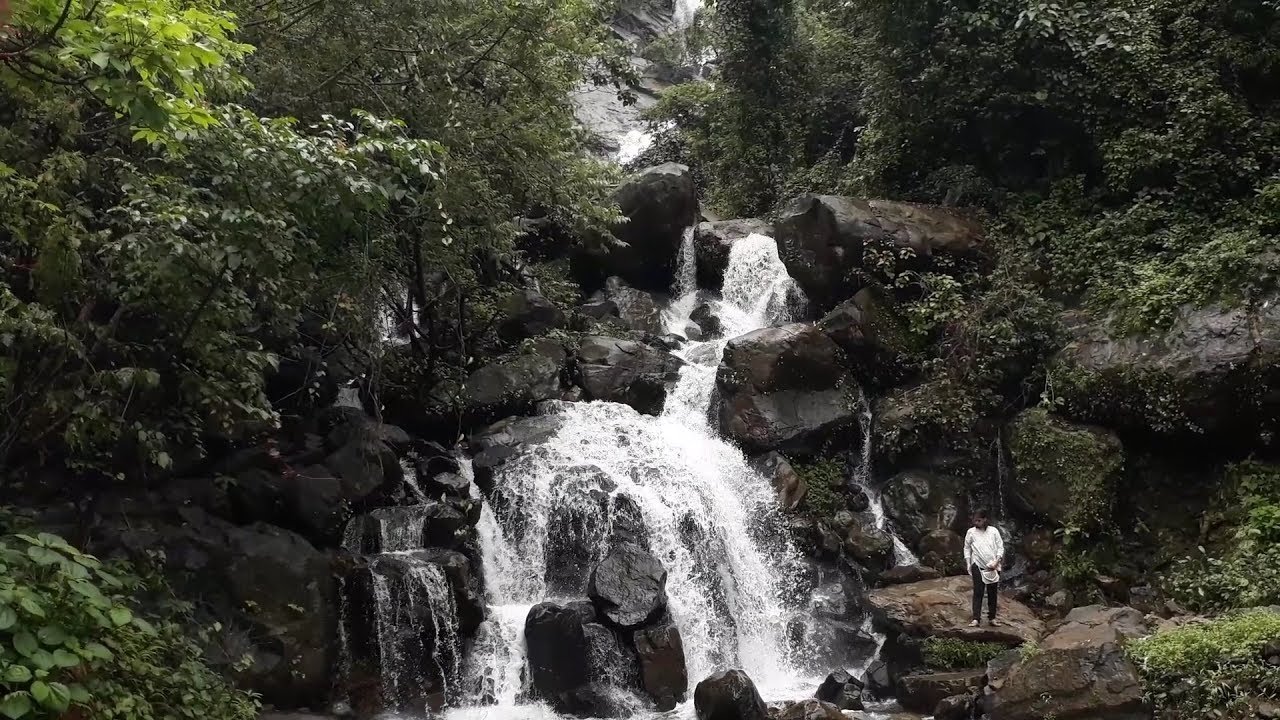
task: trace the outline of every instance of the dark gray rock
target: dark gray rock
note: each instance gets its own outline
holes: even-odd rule
[[[798,701],[782,703],[775,709],[771,707],[770,720],[847,720],[839,707],[834,704],[811,698]]]
[[[889,667],[885,662],[877,659],[869,664],[862,679],[865,691],[873,698],[880,699],[892,697],[895,691],[894,679]]]
[[[623,630],[634,630],[659,618],[666,610],[667,596],[665,588],[667,573],[661,562],[642,546],[629,542],[618,542],[593,570],[588,585],[588,594],[604,619]]]
[[[617,275],[639,287],[664,290],[671,284],[684,231],[695,223],[698,211],[698,201],[692,175],[686,166],[669,163],[647,169],[625,181],[614,194],[626,221],[613,228],[613,234],[622,244],[608,246],[597,251],[592,263],[603,269],[605,275]]]
[[[610,277],[606,282],[603,294],[607,301],[613,303],[618,311],[618,316],[625,326],[636,332],[652,335],[661,335],[664,330],[662,315],[662,306],[666,303],[665,298],[655,293],[635,288],[619,277]]]
[[[470,422],[486,422],[507,415],[530,412],[538,402],[557,398],[561,391],[561,375],[566,365],[567,355],[561,347],[551,342],[538,342],[531,351],[496,361],[473,372],[465,382],[463,390],[463,412]]]
[[[777,494],[780,507],[787,510],[795,510],[805,498],[808,490],[807,484],[786,458],[777,452],[772,451],[752,460],[752,467],[771,482]]]
[[[641,413],[661,414],[667,394],[679,380],[679,370],[685,363],[670,353],[640,343],[612,338],[593,336],[582,339],[576,354],[576,373],[588,399],[617,402],[629,405]]]
[[[978,225],[947,209],[897,202],[806,194],[795,199],[780,214],[775,231],[782,261],[809,298],[822,310],[828,310],[870,284],[870,269],[863,266],[865,249],[878,249],[895,253],[895,271],[926,270],[932,267],[934,256],[945,255],[955,259],[966,259],[975,256],[981,244],[982,231]]]
[[[853,443],[849,437],[856,430],[861,389],[845,375],[841,350],[825,335],[811,325],[795,324],[762,329],[729,341],[716,377],[720,398],[719,415],[721,432],[750,451],[761,452],[777,450],[802,456],[818,453],[825,443],[838,435],[845,447]]]
[[[704,302],[696,306],[690,315],[690,321],[695,325],[705,338],[719,337],[724,334],[723,326],[720,320],[709,303]]]
[[[665,622],[654,626],[640,629],[634,633],[633,640],[639,660],[641,687],[654,701],[659,711],[665,712],[674,709],[677,704],[685,700],[688,689],[688,679],[686,663],[680,631],[673,622]]]
[[[594,717],[616,717],[624,711],[615,700],[611,689],[634,687],[638,673],[635,655],[613,631],[597,622],[594,609],[590,602],[580,601],[564,606],[544,602],[530,609],[525,626],[525,634],[531,683],[536,693],[547,700],[558,712]]]
[[[514,293],[507,298],[501,310],[503,318],[498,327],[499,337],[510,344],[526,339],[544,335],[551,330],[563,327],[566,323],[566,317],[563,311],[535,289],[527,288]]]
[[[968,720],[972,717],[975,700],[973,694],[961,694],[947,697],[941,700],[933,710],[933,720]]]
[[[887,585],[904,584],[936,579],[941,577],[941,572],[931,567],[913,564],[896,566],[881,573],[878,578],[882,584]]]
[[[907,675],[898,679],[897,699],[904,708],[922,713],[931,712],[946,698],[958,695],[964,695],[979,689],[984,685],[986,669],[976,669],[942,673],[927,673]]]
[[[906,319],[898,310],[894,300],[885,292],[868,287],[859,291],[850,299],[839,304],[820,320],[818,325],[846,354],[858,380],[865,386],[885,388],[902,383],[914,372],[913,359],[920,348],[921,342],[912,332]]]
[[[767,720],[767,709],[753,682],[743,671],[734,669],[719,672],[708,677],[697,684],[694,694],[694,703],[697,720]]]
[[[497,473],[501,467],[550,437],[559,430],[563,422],[557,415],[550,414],[530,417],[517,417],[507,418],[478,431],[470,437],[468,443],[472,456],[472,465],[476,484],[486,493],[491,493]]]
[[[883,570],[890,564],[893,554],[892,539],[886,532],[875,527],[867,518],[869,522],[856,522],[848,528],[843,544],[846,553],[864,567],[875,572]]]
[[[844,669],[832,671],[815,692],[815,699],[832,704],[841,710],[860,710],[864,708],[861,699],[863,688],[863,683]]]
[[[895,475],[887,481],[882,491],[882,498],[886,515],[892,521],[894,529],[907,545],[914,547],[924,535],[937,530],[949,530],[959,533],[964,532],[969,525],[969,505],[964,481],[955,477],[917,470],[906,470]]]

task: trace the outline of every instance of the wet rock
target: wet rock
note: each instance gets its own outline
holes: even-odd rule
[[[921,343],[911,330],[906,320],[897,309],[894,300],[885,292],[870,288],[864,288],[856,293],[852,298],[838,305],[816,324],[826,334],[845,352],[858,379],[865,386],[883,389],[902,383],[913,373],[913,356],[919,352]]]
[[[615,717],[623,711],[611,698],[609,678],[625,687],[634,675],[634,654],[629,653],[612,631],[596,622],[595,610],[589,602],[582,601],[563,606],[552,603],[542,603],[531,608],[524,625],[531,684],[538,695],[546,699],[558,712],[597,717]]]
[[[611,300],[599,300],[580,305],[576,309],[581,316],[595,320],[603,320],[607,318],[620,318],[620,311],[617,303]]]
[[[937,530],[948,530],[957,534],[965,532],[969,524],[969,506],[963,481],[955,477],[917,470],[908,470],[895,475],[887,481],[882,492],[882,498],[886,515],[890,518],[897,533],[908,546],[915,547],[925,535]]]
[[[899,585],[872,590],[866,597],[875,615],[877,624],[889,630],[903,631],[912,636],[923,637],[937,636],[987,642],[996,642],[1014,646],[1037,641],[1044,635],[1044,626],[1031,610],[1017,601],[1002,597],[999,612],[1000,626],[970,628],[971,615],[972,581],[966,575]]]
[[[897,698],[904,708],[922,713],[931,712],[946,698],[965,694],[983,687],[986,673],[985,669],[951,672],[906,675],[898,679],[898,689]]]
[[[819,308],[826,311],[868,285],[869,270],[863,266],[864,251],[873,248],[895,253],[895,271],[926,270],[933,266],[935,256],[947,256],[951,261],[975,259],[982,240],[982,230],[977,224],[947,209],[896,202],[807,194],[794,199],[781,213],[775,229],[781,258],[792,276]]]
[[[509,343],[515,343],[525,339],[544,335],[551,330],[563,327],[566,323],[566,317],[563,311],[535,289],[527,288],[511,294],[505,301],[501,310],[503,318],[498,327],[499,338]]]
[[[610,277],[606,282],[603,294],[609,301],[614,303],[618,310],[618,314],[624,325],[637,332],[652,335],[661,335],[664,331],[664,324],[662,316],[662,308],[666,300],[655,293],[634,288],[618,277]]]
[[[858,407],[862,391],[844,372],[841,350],[825,335],[809,325],[795,324],[758,330],[729,342],[716,375],[720,398],[719,416],[721,432],[750,451],[763,452],[777,450],[802,456],[817,453],[825,443],[838,435],[846,446],[858,423]]]
[[[815,693],[815,698],[821,701],[835,705],[839,710],[860,710],[864,708],[861,699],[864,684],[845,670],[837,670],[828,675]]]
[[[893,552],[892,540],[886,532],[871,525],[855,522],[848,530],[844,540],[843,546],[846,553],[868,569],[878,572],[888,566],[892,558]]]
[[[799,475],[787,459],[779,453],[771,451],[752,460],[752,467],[771,482],[777,494],[779,506],[787,510],[795,510],[804,499],[808,490],[807,483]]]
[[[394,425],[378,422],[361,413],[352,413],[334,424],[325,437],[325,445],[330,450],[336,450],[351,443],[365,441],[371,442],[380,441],[398,453],[402,453],[409,449],[413,442],[412,437],[403,429]]]
[[[1115,434],[1103,429],[1072,424],[1049,415],[1044,409],[1034,408],[1020,413],[1010,425],[1010,453],[1014,462],[1015,478],[1012,484],[1013,495],[1020,505],[1040,518],[1060,522],[1066,520],[1064,510],[1073,506],[1073,495],[1088,489],[1091,495],[1103,499],[1108,498],[1124,462],[1123,448]]]
[[[1072,610],[1063,624],[1040,644],[1039,652],[994,659],[988,666],[989,684],[985,709],[991,720],[1036,720],[1048,716],[1069,720],[1080,719],[1126,720],[1149,717],[1138,672],[1123,650],[1124,642],[1149,633],[1142,615],[1131,608],[1109,608],[1091,606]]]
[[[672,162],[647,169],[627,179],[616,191],[615,198],[626,220],[611,230],[614,236],[624,244],[604,246],[592,251],[589,263],[601,269],[605,275],[617,275],[640,287],[664,289],[670,286],[674,276],[678,253],[685,230],[695,223],[698,211],[698,202],[693,179],[687,167]]]
[[[558,397],[561,391],[561,375],[565,367],[567,356],[562,347],[550,342],[539,342],[528,352],[492,362],[473,372],[464,383],[462,400],[464,416],[471,422],[484,422],[508,415],[531,412],[538,402]]]
[[[507,418],[482,429],[471,436],[468,443],[473,459],[473,468],[476,484],[486,493],[492,492],[497,472],[501,467],[550,437],[559,430],[563,423],[562,419],[555,415],[541,415],[532,417],[519,417]]]
[[[885,585],[904,584],[936,579],[942,576],[938,571],[931,567],[913,564],[911,565],[899,565],[880,573],[879,578],[880,582]]]
[[[397,455],[392,448],[380,440],[367,437],[361,437],[352,440],[330,454],[324,461],[324,466],[341,480],[342,495],[354,504],[369,499],[377,493],[389,493],[397,489],[403,480],[404,474]]]
[[[933,710],[933,720],[969,720],[973,713],[974,697],[970,694],[961,694],[947,697],[941,700]]]
[[[806,699],[798,701],[781,703],[776,711],[769,713],[770,720],[846,720],[840,708],[833,704],[816,699]]]
[[[949,575],[960,575],[966,573],[963,558],[963,538],[957,533],[943,529],[932,531],[921,538],[917,545],[921,555],[921,562],[935,568]]]
[[[1280,415],[1280,297],[1257,298],[1249,307],[1230,308],[1219,305],[1178,308],[1173,325],[1163,332],[1124,334],[1110,332],[1105,318],[1095,318],[1079,311],[1066,314],[1063,319],[1071,339],[1053,362],[1055,375],[1072,379],[1057,391],[1063,414],[1074,420],[1141,435],[1155,435],[1211,443],[1215,452],[1225,452],[1224,446],[1252,449],[1275,439]]]
[[[317,546],[330,548],[338,543],[344,523],[351,513],[351,504],[358,503],[375,490],[385,489],[385,485],[376,478],[367,478],[367,482],[344,484],[330,469],[322,465],[310,465],[283,472],[255,468],[240,473],[227,489],[226,498],[228,505],[225,514],[240,523],[264,522],[280,526],[298,533]],[[348,495],[348,489],[356,491],[354,495]]]
[[[773,237],[773,226],[766,221],[752,218],[709,222],[701,222],[694,229],[694,241],[697,272],[697,283],[699,287],[717,291],[721,289],[732,246],[736,241],[753,234],[760,234]]]
[[[683,361],[671,354],[641,343],[604,337],[592,336],[583,339],[576,352],[576,373],[588,399],[624,403],[645,414],[660,414],[664,405],[667,394],[676,384]]]
[[[872,698],[881,699],[892,697],[895,691],[894,678],[887,663],[878,659],[873,661],[868,665],[863,678],[864,689]]]
[[[1058,590],[1048,596],[1045,600],[1045,606],[1060,615],[1064,614],[1070,610],[1073,604],[1072,595],[1065,590]]]
[[[633,638],[640,665],[640,686],[654,701],[659,711],[664,712],[674,709],[677,704],[685,700],[688,689],[687,669],[680,630],[671,621],[654,626],[640,629],[634,633]]]
[[[657,619],[666,609],[667,597],[665,586],[667,574],[660,561],[642,546],[629,542],[622,542],[616,544],[592,572],[588,586],[588,595],[606,620],[623,630],[633,630]]]
[[[694,691],[694,703],[697,720],[767,720],[767,709],[751,679],[741,670],[732,669],[716,673],[699,682]]]
[[[709,303],[701,303],[690,313],[690,321],[696,325],[705,338],[720,337],[724,333],[723,324]]]

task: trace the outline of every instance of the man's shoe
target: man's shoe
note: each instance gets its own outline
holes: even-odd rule
[[[979,627],[980,623],[979,620],[973,620],[969,625],[969,627]]]
[[[993,627],[994,627],[1000,624],[995,618],[993,618],[988,621],[988,626]]]

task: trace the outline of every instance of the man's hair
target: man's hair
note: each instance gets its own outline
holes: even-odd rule
[[[989,513],[984,509],[979,508],[973,512],[973,517],[976,518],[989,519]]]

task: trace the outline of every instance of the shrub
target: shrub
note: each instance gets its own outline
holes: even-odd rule
[[[1006,647],[998,643],[979,642],[950,638],[931,637],[925,640],[923,650],[924,661],[927,666],[936,670],[953,670],[984,667],[991,660],[1007,651]]]
[[[1147,694],[1159,717],[1172,719],[1212,717],[1234,719],[1253,718],[1253,710],[1248,701],[1252,697],[1275,697],[1280,691],[1280,668],[1268,666],[1262,655],[1262,648],[1280,636],[1280,613],[1267,610],[1254,610],[1221,618],[1205,624],[1191,625],[1158,633],[1130,644],[1126,650],[1139,667]]]
[[[144,618],[133,598],[159,590],[125,566],[108,569],[99,560],[76,550],[59,537],[43,533],[36,536],[20,534],[0,537],[0,716],[15,720],[89,717],[95,720],[206,720],[252,720],[258,708],[252,696],[236,690],[204,663],[198,641],[184,621],[187,608],[179,604]]]
[[[808,488],[804,502],[811,513],[821,517],[832,517],[843,505],[843,489],[845,481],[845,469],[843,463],[836,459],[826,458],[795,466],[796,473],[806,482]]]

